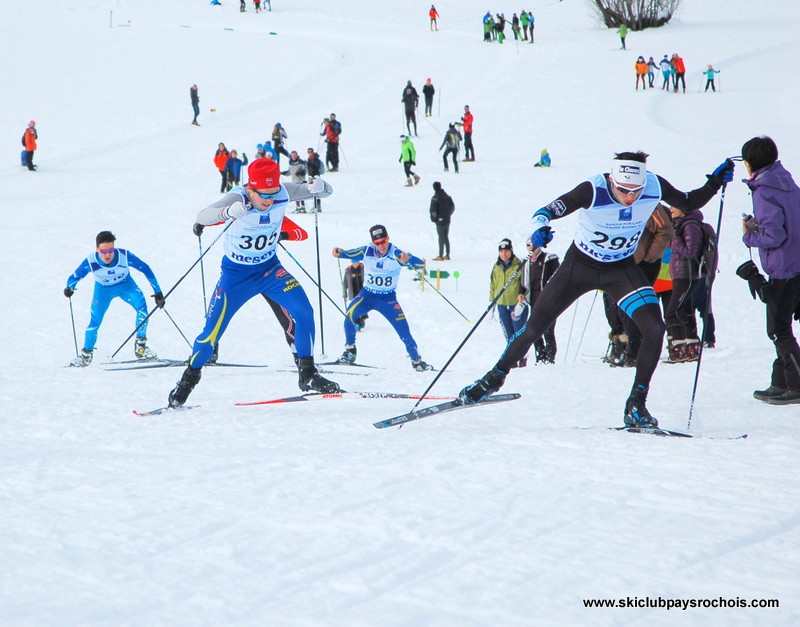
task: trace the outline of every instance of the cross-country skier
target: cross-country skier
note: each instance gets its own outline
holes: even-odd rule
[[[152,359],[156,356],[146,345],[147,322],[144,322],[148,314],[146,301],[141,290],[130,275],[130,268],[134,268],[144,274],[153,289],[156,306],[163,307],[164,298],[155,275],[149,265],[127,250],[115,247],[116,237],[109,231],[102,231],[96,235],[96,251],[83,260],[67,281],[67,285],[64,290],[64,295],[71,299],[78,282],[91,272],[95,281],[89,325],[86,329],[83,348],[71,365],[78,367],[86,367],[91,363],[99,329],[105,314],[113,299],[120,298],[131,306],[136,312],[136,325],[140,325],[136,333],[135,356],[139,359]]]
[[[371,311],[376,310],[388,320],[403,342],[412,361],[412,367],[418,371],[433,370],[432,366],[423,361],[419,354],[416,343],[412,336],[404,313],[397,299],[396,288],[402,266],[407,266],[417,270],[425,270],[425,260],[403,251],[390,243],[387,229],[382,225],[375,225],[369,229],[372,243],[358,248],[347,250],[337,247],[332,250],[333,257],[363,261],[365,281],[361,291],[348,305],[344,325],[346,343],[344,352],[337,362],[349,364],[355,362],[357,353],[355,342],[357,321]]]
[[[265,158],[252,161],[248,169],[249,183],[243,187],[237,187],[199,213],[196,222],[203,225],[231,222],[224,235],[225,253],[221,265],[221,275],[210,302],[204,329],[196,338],[188,365],[176,387],[169,394],[169,407],[181,407],[201,377],[201,369],[209,359],[232,318],[243,304],[258,294],[266,295],[285,308],[296,323],[295,345],[298,358],[299,386],[302,391],[314,390],[325,393],[340,392],[339,385],[322,377],[314,364],[313,351],[315,332],[313,309],[303,289],[296,279],[284,269],[275,252],[288,202],[317,196],[328,197],[333,191],[320,177],[307,184],[281,183],[279,167],[275,161]]]
[[[655,427],[658,423],[645,406],[650,381],[658,363],[663,342],[664,326],[656,294],[633,259],[636,246],[649,217],[662,199],[686,212],[701,208],[714,196],[724,182],[732,181],[734,164],[728,159],[716,168],[703,186],[687,193],[678,190],[662,177],[646,170],[647,154],[642,152],[616,153],[610,172],[595,175],[534,213],[531,241],[535,247],[545,247],[554,237],[549,223],[579,210],[578,229],[559,269],[544,289],[533,307],[526,328],[514,337],[495,366],[480,379],[462,390],[459,396],[466,402],[476,402],[487,397],[501,388],[509,371],[528,351],[533,342],[545,332],[568,307],[584,293],[597,289],[607,291],[627,315],[631,316],[642,332],[642,341],[637,360],[633,389],[625,404],[624,421],[626,425]]]

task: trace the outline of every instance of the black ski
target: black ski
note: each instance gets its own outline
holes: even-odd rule
[[[200,407],[200,405],[186,405],[176,408],[166,407],[162,407],[147,411],[143,411],[133,410],[133,413],[137,416],[144,417],[160,415],[166,412],[172,413],[186,411]]]
[[[749,436],[746,433],[738,436],[726,436],[719,438],[712,436],[708,436],[700,434],[694,434],[655,427],[643,427],[621,426],[619,427],[610,427],[610,429],[618,431],[625,431],[631,433],[636,433],[654,435],[664,437],[694,438],[723,439],[735,440],[740,439],[745,439]]]
[[[385,369],[380,367],[369,365],[355,363],[351,363],[335,361],[331,361],[327,362],[317,362],[317,366],[324,365],[333,365],[349,367],[356,367],[374,369]]]
[[[420,419],[426,417],[460,409],[466,409],[483,405],[508,401],[515,400],[522,396],[518,393],[509,393],[490,396],[484,400],[473,403],[465,404],[461,399],[457,399],[441,403],[427,407],[413,410],[405,414],[377,422],[373,426],[379,429],[402,425],[408,422]]]

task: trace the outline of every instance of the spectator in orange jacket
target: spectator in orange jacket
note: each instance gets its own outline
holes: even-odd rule
[[[645,76],[647,75],[647,71],[648,67],[646,62],[643,57],[644,56],[639,56],[635,64],[636,80],[636,90],[638,91],[640,79],[642,84],[642,89],[645,90],[646,88]]]
[[[224,143],[220,142],[217,150],[213,159],[214,163],[221,175],[221,184],[220,193],[225,193],[227,190],[227,177],[226,166],[230,154]]]
[[[429,12],[429,16],[431,21],[430,26],[431,31],[435,30],[438,31],[438,26],[437,19],[439,15],[434,5],[431,5],[431,8]]]
[[[35,121],[31,120],[28,125],[27,129],[25,131],[22,139],[22,143],[25,148],[26,153],[25,158],[27,167],[29,171],[34,171],[38,168],[33,163],[33,158],[34,152],[37,148],[38,133],[35,127],[36,125]]]
[[[671,58],[671,64],[673,71],[673,82],[674,92],[678,92],[678,83],[682,83],[682,90],[684,94],[686,90],[685,79],[685,67],[683,59],[676,53],[674,53]]]

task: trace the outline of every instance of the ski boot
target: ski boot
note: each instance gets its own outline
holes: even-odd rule
[[[214,350],[210,358],[209,358],[207,363],[212,365],[217,363],[219,355],[219,345],[218,343],[214,345]]]
[[[355,363],[357,355],[357,350],[355,345],[346,345],[343,354],[334,362],[337,364],[351,364]]]
[[[504,372],[495,366],[480,379],[473,384],[462,389],[459,394],[459,399],[465,404],[470,404],[478,402],[487,398],[501,388],[508,373]]]
[[[81,349],[80,353],[70,364],[70,366],[75,367],[85,367],[89,365],[92,361],[93,355],[93,351],[90,351],[84,348],[85,349]]]
[[[632,427],[658,428],[658,420],[650,414],[645,405],[646,398],[649,388],[640,384],[635,384],[625,405],[624,422],[625,426]]]
[[[149,349],[146,345],[147,337],[137,337],[135,343],[135,355],[137,359],[146,360],[151,360],[157,358],[156,354]]]
[[[315,366],[313,357],[303,357],[298,359],[299,387],[304,392],[312,390],[325,394],[330,394],[337,393],[342,391],[339,385],[321,376]]]
[[[415,371],[420,372],[434,370],[433,366],[423,361],[421,357],[416,358],[418,359],[412,359],[412,364],[411,364]]]
[[[171,408],[178,408],[184,405],[190,394],[201,378],[202,370],[189,367],[187,367],[183,374],[181,379],[173,390],[168,394],[168,406]]]

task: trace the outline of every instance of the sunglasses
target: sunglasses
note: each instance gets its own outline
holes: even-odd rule
[[[612,178],[612,182],[615,188],[623,194],[635,194],[640,193],[644,189],[645,185],[638,186],[633,188],[622,187]]]
[[[277,196],[280,192],[280,190],[274,193],[263,193],[256,190],[252,188],[250,188],[252,192],[262,199],[271,199]]]
[[[382,246],[388,244],[389,240],[388,238],[380,238],[382,239],[373,240],[373,244],[377,246]]]
[[[116,248],[104,249],[99,249],[98,247],[97,251],[102,255],[113,254],[116,250]]]

